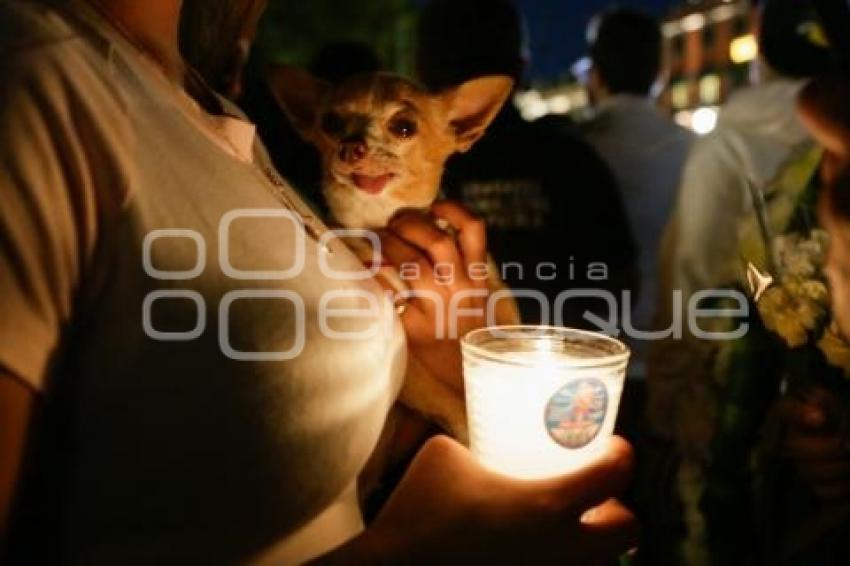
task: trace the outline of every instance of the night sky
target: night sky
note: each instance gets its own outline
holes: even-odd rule
[[[585,26],[593,14],[613,4],[639,8],[662,17],[671,5],[683,3],[683,0],[516,0],[525,15],[531,36],[532,62],[531,74],[533,78],[545,80],[557,77],[567,71],[572,63],[586,53],[584,36]]]

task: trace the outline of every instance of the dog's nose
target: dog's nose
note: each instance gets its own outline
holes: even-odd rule
[[[367,148],[366,143],[362,140],[351,140],[342,142],[339,152],[340,159],[349,164],[354,164],[362,160],[367,155]]]

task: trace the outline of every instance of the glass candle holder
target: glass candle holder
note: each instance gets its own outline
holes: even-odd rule
[[[463,366],[471,449],[482,465],[492,470],[520,479],[539,479],[567,473],[586,464],[596,457],[612,434],[616,419],[630,351],[622,342],[602,334],[566,328],[538,326],[505,326],[484,328],[470,332],[462,340]]]

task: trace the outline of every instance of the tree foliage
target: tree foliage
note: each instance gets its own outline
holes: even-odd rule
[[[370,44],[377,52],[387,68],[404,73],[409,72],[412,59],[414,19],[415,11],[409,0],[270,0],[268,9],[260,27],[257,45],[263,57],[271,61],[307,65],[318,49],[330,42],[354,40]]]

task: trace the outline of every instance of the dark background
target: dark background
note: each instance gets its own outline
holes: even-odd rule
[[[615,2],[614,0],[518,0],[517,4],[525,14],[531,38],[532,60],[532,80],[547,80],[552,79],[566,72],[571,64],[585,54],[585,28],[587,23],[595,13],[612,5],[616,5],[642,9],[659,17],[663,16],[669,7],[675,3],[671,0],[636,0]]]
[[[411,69],[416,13],[426,0],[271,0],[261,28],[258,44],[265,57],[276,61],[306,65],[318,47],[328,42],[351,39],[365,41],[373,45],[381,55],[387,67],[398,72],[409,74]],[[661,17],[671,5],[685,0],[579,0],[518,0],[517,4],[525,15],[531,40],[532,62],[530,77],[534,82],[552,82],[565,75],[573,63],[585,53],[585,26],[593,14],[613,4],[639,8]]]

